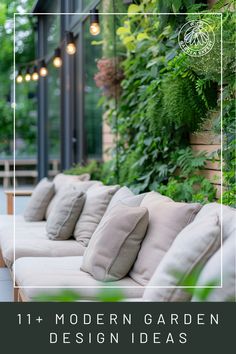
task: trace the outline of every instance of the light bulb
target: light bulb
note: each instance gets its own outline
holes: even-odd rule
[[[53,64],[56,68],[60,68],[62,65],[62,59],[59,57],[55,57],[53,60]]]
[[[53,64],[56,68],[60,68],[62,65],[61,52],[60,48],[56,48],[54,52]]]
[[[33,81],[37,81],[39,78],[39,76],[37,72],[34,72],[32,75],[32,79]]]
[[[31,80],[31,76],[28,72],[25,76],[25,81],[28,82]]]
[[[41,77],[46,77],[48,74],[47,66],[46,65],[45,60],[42,60],[40,66],[40,68],[39,73]]]
[[[22,83],[23,81],[23,76],[20,74],[18,74],[16,78],[16,82],[18,83]]]
[[[72,32],[66,32],[66,50],[67,54],[72,55],[74,55],[76,52],[76,46],[74,41],[74,37]]]
[[[70,55],[74,55],[76,52],[76,47],[74,43],[68,43],[66,47],[66,52]]]
[[[95,36],[99,34],[100,33],[99,16],[99,12],[96,8],[90,11],[90,31],[91,35]]]
[[[100,32],[100,27],[99,23],[94,22],[90,24],[90,31],[91,35],[95,36],[99,34]]]
[[[33,81],[37,81],[39,79],[39,75],[37,70],[37,66],[35,64],[32,75],[32,79]]]
[[[45,67],[41,67],[39,72],[40,74],[40,76],[45,77],[47,76],[48,72],[47,68]]]

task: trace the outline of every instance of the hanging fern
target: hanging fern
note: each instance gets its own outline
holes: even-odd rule
[[[199,126],[204,118],[207,110],[206,104],[202,98],[197,94],[196,88],[194,84],[188,77],[184,78],[180,77],[173,78],[171,77],[166,77],[162,84],[163,100],[163,105],[162,124],[165,124],[165,121],[177,127],[183,126],[190,131],[196,131]]]

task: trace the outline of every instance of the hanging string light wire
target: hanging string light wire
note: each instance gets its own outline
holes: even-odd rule
[[[27,80],[25,81],[30,81],[32,77],[32,80],[37,81],[39,77],[37,74],[39,75],[40,71],[43,72],[43,75],[40,74],[41,77],[46,77],[48,73],[47,66],[47,64],[51,61],[53,61],[53,63],[56,68],[60,68],[62,64],[62,61],[60,53],[60,49],[65,43],[66,47],[66,50],[69,55],[72,55],[76,53],[76,47],[73,33],[71,32],[66,32],[65,34],[65,38],[63,39],[59,45],[55,50],[53,54],[49,54],[26,63],[17,65],[18,69],[18,73],[16,76],[16,82],[21,84],[24,80],[22,75],[22,71],[25,67],[26,69],[26,75],[30,75],[30,67],[34,67],[33,72],[31,77],[27,76]],[[46,69],[42,69],[42,62],[43,62],[45,66],[43,67]],[[68,50],[68,46],[69,44],[69,48]]]

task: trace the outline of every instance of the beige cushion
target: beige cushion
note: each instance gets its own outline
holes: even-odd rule
[[[236,233],[236,209],[217,203],[210,203],[205,205],[204,205],[197,215],[196,214],[196,219],[202,218],[206,215],[210,216],[211,215],[217,215],[221,225],[222,223],[222,235],[223,241],[225,240],[232,235]]]
[[[58,240],[65,240],[70,238],[73,234],[76,223],[79,217],[83,207],[85,201],[86,195],[82,192],[73,187],[69,187],[65,190],[65,194],[62,194],[58,202],[53,208],[51,212],[47,221],[46,228],[48,238],[53,240],[57,239]]]
[[[234,221],[234,230],[228,238],[224,242],[221,251],[221,248],[209,259],[207,263],[204,267],[200,275],[196,285],[199,287],[215,286],[216,287],[209,290],[206,297],[201,295],[205,293],[205,290],[201,288],[195,288],[193,297],[191,301],[200,301],[221,302],[236,301],[236,228],[236,222],[235,217],[232,220],[232,224]],[[222,285],[221,282],[221,254],[222,256]],[[234,213],[236,216],[236,209]]]
[[[194,277],[196,277],[199,270],[216,251],[220,246],[221,241],[219,220],[217,215],[204,215],[206,216],[196,220],[182,230],[173,243],[171,247],[157,268],[145,291],[143,298],[148,301],[161,301],[165,302],[184,301],[189,301],[191,298],[191,293],[182,288],[177,288],[177,286],[195,286]],[[148,286],[153,287],[157,288],[148,288]],[[192,274],[193,279],[190,278]]]
[[[125,186],[123,187],[122,187],[115,193],[111,199],[111,200],[108,206],[106,211],[108,212],[109,210],[121,202],[123,202],[125,198],[133,197],[134,195],[132,191],[128,188]]]
[[[91,187],[94,185],[102,185],[102,183],[98,181],[81,181],[78,176],[71,176],[60,174],[54,178],[53,182],[55,186],[55,194],[48,206],[47,210],[46,211],[46,219],[48,219],[50,213],[55,205],[57,205],[61,197],[61,194],[63,194],[65,189],[69,186],[71,186],[75,187],[79,189],[83,192],[85,192]]]
[[[58,192],[63,185],[68,184],[72,184],[76,182],[88,181],[90,180],[90,176],[89,174],[75,175],[69,175],[61,173],[60,173],[54,177],[53,182],[55,186],[55,191]]]
[[[143,241],[139,254],[133,268],[130,273],[131,277],[142,285],[146,285],[151,278],[155,270],[170,247],[175,238],[182,229],[193,220],[196,214],[201,207],[200,204],[196,204],[178,203],[173,201],[169,198],[163,196],[155,192],[151,192],[146,195],[141,203],[141,206],[146,207],[149,212],[149,225],[146,236]]]
[[[74,236],[78,242],[80,242],[83,246],[87,246],[92,235],[96,229],[103,216],[112,197],[119,188],[119,186],[93,186],[87,191],[86,195],[86,199],[83,210],[77,222],[74,232]]]
[[[73,239],[62,241],[53,241],[48,239],[46,231],[46,221],[36,222],[26,222],[21,215],[15,215],[15,258],[17,259],[23,257],[52,257],[75,256],[82,256],[85,250],[85,248]],[[5,216],[0,215],[0,242],[1,250],[5,262],[8,267],[11,268],[14,260],[14,249],[13,216]]]
[[[29,300],[33,300],[35,296],[43,294],[57,295],[62,290],[69,287],[69,289],[78,293],[81,299],[92,300],[96,300],[98,294],[105,291],[108,292],[119,292],[126,298],[141,298],[144,290],[143,288],[129,277],[124,278],[114,283],[102,283],[96,280],[89,274],[80,270],[80,268],[83,258],[81,257],[64,257],[60,258],[21,258],[16,261],[15,266],[16,281],[19,286],[28,286],[33,287],[23,289],[23,292]],[[43,288],[33,288],[38,287],[45,287]],[[52,287],[58,287],[53,289]]]
[[[134,262],[140,247],[141,242],[145,234],[148,224],[148,212],[146,208],[138,207],[131,207],[121,204],[113,207],[102,220],[93,235],[85,252],[83,263],[81,269],[89,273],[96,279],[102,281],[111,281],[118,280],[126,276]]]
[[[40,221],[44,219],[45,217],[47,207],[54,194],[54,184],[47,179],[48,178],[43,178],[38,184],[35,188],[31,196],[24,213],[24,217],[26,221]]]

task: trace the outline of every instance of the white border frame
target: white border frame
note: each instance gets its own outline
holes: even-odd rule
[[[222,204],[223,182],[223,101],[222,97],[223,89],[223,13],[208,13],[160,13],[154,12],[150,13],[149,12],[145,13],[132,13],[132,15],[199,15],[206,15],[221,16],[221,80],[220,95],[221,105],[220,109],[221,121],[221,182],[220,188],[221,196],[221,257],[221,284],[217,286],[140,286],[113,286],[109,285],[93,286],[20,286],[16,285],[15,268],[15,233],[16,229],[15,222],[15,196],[14,199],[13,232],[14,244],[14,254],[13,277],[13,289],[23,289],[27,288],[32,289],[79,289],[87,288],[98,289],[122,289],[129,288],[133,289],[140,288],[148,288],[152,289],[161,288],[171,288],[175,289],[179,288],[196,289],[198,288],[203,289],[219,289],[223,287],[223,254],[222,250],[223,238],[223,208]],[[15,156],[15,122],[16,116],[15,112],[16,102],[16,88],[15,74],[16,70],[15,51],[15,33],[16,16],[25,16],[50,15],[79,15],[86,16],[92,14],[90,13],[43,13],[30,13],[14,13],[14,28],[13,32],[14,36],[13,51],[13,68],[14,72],[13,99],[13,165],[13,190],[15,195]],[[100,11],[99,15],[127,15],[127,13],[101,13]]]

